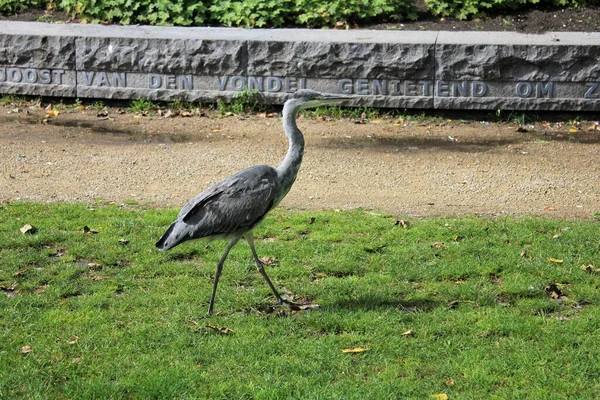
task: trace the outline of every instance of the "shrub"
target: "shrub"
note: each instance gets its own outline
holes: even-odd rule
[[[90,22],[94,23],[105,22],[124,24],[178,25],[188,26],[193,25],[201,25],[205,23],[207,8],[202,1],[190,0],[142,0],[138,1],[124,0],[61,0],[59,5],[63,10],[76,16],[84,22]]]
[[[214,0],[210,8],[212,18],[222,24],[229,26],[254,27],[261,27],[265,26],[272,27],[280,27],[285,25],[289,16],[290,10],[293,6],[292,0],[268,0],[222,1]]]
[[[52,2],[48,0],[0,0],[0,13],[5,14],[14,14],[26,11],[31,8],[39,8],[37,9],[46,8],[47,4],[51,4]]]
[[[296,23],[311,27],[326,26],[334,24],[337,22],[345,22],[350,23],[363,22],[375,19],[402,20],[408,19],[413,20],[417,18],[417,13],[412,0],[335,0],[330,2],[326,2],[319,0],[296,0],[296,4],[295,13],[297,14]]]

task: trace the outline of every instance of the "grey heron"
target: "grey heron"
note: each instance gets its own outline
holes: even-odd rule
[[[289,146],[286,156],[277,168],[266,165],[257,165],[241,171],[211,186],[188,202],[180,211],[176,221],[172,223],[155,245],[162,252],[189,240],[204,238],[209,240],[226,239],[228,243],[217,265],[207,315],[212,315],[217,287],[224,263],[232,247],[243,237],[249,245],[257,269],[263,277],[280,304],[294,305],[281,297],[268,276],[254,246],[253,230],[264,218],[269,211],[279,204],[289,191],[297,177],[304,153],[304,138],[296,123],[296,118],[299,110],[336,103],[348,100],[348,96],[321,93],[303,88],[294,93],[292,97],[285,102],[282,115],[283,128],[289,140]]]

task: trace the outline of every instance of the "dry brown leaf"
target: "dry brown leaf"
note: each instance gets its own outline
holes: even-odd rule
[[[55,117],[59,115],[59,112],[56,110],[48,110],[47,109],[46,114],[51,117]]]
[[[38,293],[42,293],[47,289],[48,285],[42,285],[37,287],[36,286],[35,292]]]
[[[369,350],[368,348],[364,348],[356,347],[358,348],[348,349],[344,349],[343,348],[342,353],[360,353],[365,352]]]
[[[13,292],[19,284],[18,282],[13,282],[10,286],[0,285],[0,290],[2,291],[9,292]]]
[[[280,263],[273,257],[270,257],[266,256],[261,258],[260,259],[260,260],[264,265],[269,266],[276,266]]]
[[[548,261],[556,263],[562,263],[565,261],[561,259],[557,259],[550,257],[546,259],[548,260]]]
[[[15,276],[15,277],[23,274],[27,272],[29,270],[26,268],[19,270],[12,275]]]
[[[194,115],[191,112],[187,111],[182,111],[178,114],[182,117],[191,117]]]
[[[582,265],[581,268],[585,271],[591,273],[600,273],[600,268],[595,268],[594,265],[590,264],[588,265]]]
[[[20,228],[20,232],[23,234],[34,234],[37,230],[37,228],[36,228],[30,224],[27,224]]]
[[[234,331],[229,328],[224,327],[220,327],[213,325],[208,325],[206,326],[216,332],[223,334],[229,334],[233,332]]]
[[[86,224],[83,229],[84,234],[97,234],[98,232],[99,231],[89,228]]]
[[[21,348],[21,353],[24,354],[28,354],[33,351],[32,350],[32,349],[30,345],[26,345]]]
[[[104,279],[104,277],[102,276],[94,276],[92,280],[95,281],[100,281]]]
[[[73,339],[68,342],[68,344],[73,345],[77,343],[79,338],[78,336],[75,336]]]
[[[446,382],[446,385],[451,386],[453,386],[455,383],[456,382],[452,379],[448,379]]]
[[[408,221],[402,220],[397,220],[395,223],[395,225],[399,225],[403,228],[406,229],[410,226],[409,225]]]
[[[437,249],[441,248],[444,244],[443,242],[436,242],[431,245],[432,248]]]
[[[401,336],[409,336],[413,334],[413,330],[411,329],[410,329],[406,331],[401,334]]]

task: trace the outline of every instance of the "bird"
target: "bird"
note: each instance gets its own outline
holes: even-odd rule
[[[322,93],[309,89],[299,89],[284,104],[282,114],[283,129],[289,141],[288,151],[280,165],[275,168],[268,165],[257,165],[243,170],[209,187],[191,200],[181,209],[176,219],[156,243],[156,247],[161,251],[165,251],[187,241],[197,239],[205,239],[209,241],[223,239],[228,241],[223,254],[216,266],[212,291],[208,307],[207,317],[213,313],[216,293],[223,266],[230,251],[242,238],[246,240],[250,248],[257,269],[264,279],[280,305],[294,306],[294,303],[283,299],[268,276],[255,248],[253,230],[273,208],[277,206],[290,190],[298,174],[304,154],[304,136],[297,126],[296,121],[299,110],[338,103],[349,100],[350,96]]]

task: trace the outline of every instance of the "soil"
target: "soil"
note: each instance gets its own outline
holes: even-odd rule
[[[458,20],[454,18],[443,18],[434,16],[426,11],[426,5],[424,1],[416,1],[419,12],[417,21],[406,21],[394,23],[377,23],[361,25],[348,25],[340,24],[337,28],[350,29],[421,30],[464,31],[513,31],[525,33],[535,33],[566,31],[592,32],[600,30],[600,6],[590,6],[583,8],[561,8],[549,9],[546,3],[543,10],[533,7],[519,11],[508,11],[503,14],[493,14],[486,17],[467,20]],[[76,22],[67,13],[55,11],[31,10],[26,12],[14,15],[0,15],[0,20],[40,21],[51,22]]]
[[[332,120],[300,117],[297,123],[306,136],[305,158],[297,181],[281,205],[310,209],[339,209],[368,208],[398,216],[484,214],[536,215],[585,219],[600,211],[600,127],[597,121],[539,122],[522,126],[514,123],[439,118],[384,118],[373,120]],[[91,202],[101,200],[120,203],[132,201],[148,205],[179,207],[212,183],[248,166],[265,163],[276,166],[286,153],[287,145],[279,115],[223,116],[214,111],[198,111],[188,118],[171,111],[144,116],[114,108],[98,111],[92,107],[74,106],[45,110],[42,106],[2,105],[0,111],[0,203],[17,200]]]

